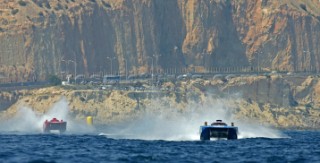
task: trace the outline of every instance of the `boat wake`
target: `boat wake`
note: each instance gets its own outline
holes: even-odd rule
[[[121,123],[109,127],[106,131],[100,134],[109,138],[122,139],[131,139],[154,140],[184,141],[200,140],[199,128],[206,120],[209,124],[217,119],[221,119],[230,125],[232,121],[239,129],[238,139],[251,138],[287,138],[287,136],[277,130],[270,127],[259,125],[259,124],[247,121],[235,121],[232,112],[233,111],[224,104],[228,101],[221,99],[216,99],[205,104],[197,105],[191,105],[187,108],[183,110],[175,108],[161,106],[159,101],[155,100],[151,106],[147,108],[138,118],[127,123]]]
[[[235,123],[239,130],[238,138],[255,138],[259,137],[268,138],[284,138],[288,137],[277,130],[251,122],[236,121],[230,108],[226,106],[227,101],[223,99],[216,99],[202,104],[196,104],[190,105],[186,108],[182,109],[175,108],[171,106],[162,106],[158,100],[154,100],[151,105],[142,112],[139,117],[133,120],[102,128],[98,130],[100,134],[110,138],[121,139],[161,140],[176,141],[186,141],[199,140],[199,128],[205,121],[210,123],[218,119],[221,119],[230,125],[231,121]],[[0,124],[0,133],[11,132],[25,134],[37,134],[43,132],[43,122],[47,119],[57,118],[67,122],[67,129],[66,134],[92,134],[96,133],[97,129],[86,125],[85,121],[80,122],[73,119],[69,116],[68,101],[64,98],[63,98],[55,104],[46,114],[42,115],[37,114],[30,108],[26,107],[22,107],[13,118]]]
[[[66,134],[72,134],[91,133],[95,130],[91,127],[86,125],[85,121],[79,122],[73,119],[69,116],[68,101],[64,98],[63,98],[53,105],[46,114],[42,115],[38,114],[29,107],[21,107],[13,118],[3,122],[0,125],[0,132],[3,133],[27,134],[38,134],[43,132],[43,124],[45,120],[50,120],[53,118],[57,118],[67,122],[67,130]]]

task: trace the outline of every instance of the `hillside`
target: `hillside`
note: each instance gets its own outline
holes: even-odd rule
[[[16,116],[22,108],[29,108],[38,115],[43,115],[53,108],[60,112],[67,109],[73,118],[83,122],[86,116],[93,116],[95,124],[109,125],[116,123],[125,123],[134,120],[148,116],[161,117],[169,120],[173,118],[190,116],[202,121],[211,121],[217,118],[236,122],[247,121],[258,124],[269,125],[280,128],[291,129],[319,129],[320,103],[320,81],[318,77],[312,76],[302,78],[290,76],[270,75],[272,76],[240,76],[227,79],[223,77],[212,79],[202,79],[166,82],[160,87],[143,91],[130,89],[126,90],[116,89],[112,90],[108,89],[104,90],[98,89],[94,86],[61,86],[30,90],[0,92],[0,102],[11,102],[10,106],[0,105],[0,121],[11,119]]]

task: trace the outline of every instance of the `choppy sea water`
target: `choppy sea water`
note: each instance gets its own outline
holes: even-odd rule
[[[88,135],[74,134],[32,134],[4,133],[0,134],[0,162],[320,162],[320,131],[283,131],[286,137],[282,138],[246,138],[235,140],[201,141],[197,140],[185,140],[181,141],[177,140],[172,141],[158,140],[146,140],[119,138],[111,138],[107,135],[103,134],[92,134]]]

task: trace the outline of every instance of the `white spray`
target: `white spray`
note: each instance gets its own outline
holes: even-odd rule
[[[137,119],[124,125],[119,123],[119,126],[115,126],[118,130],[110,134],[107,134],[107,137],[118,138],[153,140],[199,140],[199,128],[206,120],[209,124],[217,119],[221,119],[230,125],[231,122],[235,122],[235,124],[239,129],[239,133],[238,138],[254,138],[258,137],[273,138],[281,138],[285,136],[282,133],[274,129],[250,122],[238,121],[233,117],[232,110],[225,105],[229,101],[222,99],[216,99],[204,104],[196,104],[188,106],[185,110],[179,111],[179,109],[168,107],[161,107],[160,101],[153,101],[153,105],[147,108],[143,114]]]
[[[234,119],[231,108],[227,107],[228,100],[222,99],[216,99],[203,103],[205,104],[190,104],[186,109],[181,110],[171,107],[160,106],[160,100],[154,100],[151,106],[147,108],[137,119],[125,124],[120,124],[111,127],[118,129],[107,133],[108,137],[131,139],[156,140],[199,140],[199,126],[203,124],[206,120],[209,124],[219,118],[229,124],[234,121],[239,130],[238,138],[253,138],[257,137],[274,138],[278,138],[287,137],[280,132],[280,131],[255,123],[247,121],[241,121]],[[93,128],[85,124],[85,120],[79,122],[73,119],[69,116],[68,101],[64,98],[63,98],[55,104],[45,115],[39,115],[32,111],[32,109],[25,107],[20,108],[17,114],[11,119],[0,124],[0,132],[15,132],[23,134],[26,133],[42,133],[42,128],[43,122],[47,119],[49,120],[55,117],[61,120],[67,121],[67,133],[72,134],[85,134],[94,132]]]
[[[94,131],[95,130],[91,127],[86,125],[85,121],[77,121],[71,118],[69,115],[68,100],[67,102],[66,98],[63,98],[56,103],[55,103],[51,109],[46,113],[42,115],[38,114],[28,107],[22,107],[20,108],[15,116],[7,121],[1,123],[0,128],[0,132],[12,132],[24,134],[25,133],[31,133],[33,134],[38,133],[42,133],[43,127],[43,122],[46,120],[50,120],[53,118],[57,118],[58,120],[62,120],[67,122],[67,132],[65,132],[70,134],[85,133],[90,133]]]

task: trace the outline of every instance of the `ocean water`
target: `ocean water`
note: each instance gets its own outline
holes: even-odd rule
[[[241,121],[233,116],[232,111],[227,105],[228,100],[216,100],[200,105],[190,105],[182,112],[170,106],[162,107],[155,99],[154,105],[145,109],[142,114],[134,119],[106,126],[87,126],[84,120],[74,119],[69,112],[68,101],[63,97],[45,114],[39,114],[27,106],[22,106],[14,117],[0,122],[0,162],[98,162],[320,162],[320,131],[282,131],[259,123],[252,120]],[[227,140],[199,141],[199,127],[206,121],[210,122],[220,118],[228,124],[234,121],[239,130],[238,140]],[[67,130],[65,134],[60,134],[56,132],[49,134],[42,134],[42,126],[44,121],[54,117],[67,121]]]
[[[235,140],[221,140],[213,141],[185,140],[181,141],[177,140],[146,140],[119,138],[110,138],[104,134],[82,134],[30,134],[8,133],[0,134],[0,162],[320,162],[320,131],[285,131],[284,134],[288,137],[282,138],[246,138]]]

